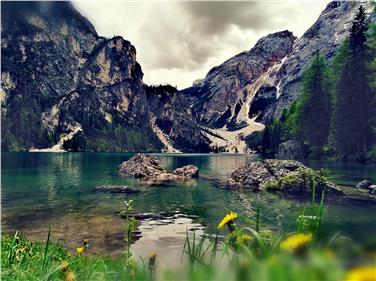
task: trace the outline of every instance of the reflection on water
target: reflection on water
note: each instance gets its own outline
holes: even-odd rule
[[[187,233],[191,238],[194,232],[197,237],[204,233],[204,227],[197,223],[193,223],[192,219],[187,217],[184,215],[178,213],[161,219],[148,219],[141,222],[139,229],[142,233],[142,237],[132,245],[132,252],[135,257],[148,257],[152,251],[158,253],[158,268],[162,267],[175,268],[177,269],[181,261],[180,259],[186,238]]]
[[[193,164],[200,168],[200,178],[193,181],[174,181],[146,184],[142,181],[117,175],[117,168],[120,163],[130,158],[132,154],[116,153],[66,153],[62,154],[44,153],[2,153],[2,223],[3,231],[9,232],[20,230],[32,239],[44,240],[49,226],[52,226],[53,240],[62,242],[71,249],[81,244],[82,239],[88,238],[91,242],[90,252],[104,252],[110,254],[118,254],[124,250],[123,235],[123,222],[118,213],[122,209],[123,200],[134,199],[134,209],[138,212],[158,213],[163,212],[178,213],[193,219],[182,224],[171,223],[163,226],[141,224],[145,236],[136,243],[136,247],[150,250],[157,245],[165,245],[163,241],[169,241],[168,249],[182,244],[182,229],[200,225],[208,232],[215,231],[217,223],[228,210],[237,211],[254,217],[256,208],[261,208],[261,220],[264,225],[276,231],[283,229],[294,230],[296,226],[295,218],[306,202],[300,198],[284,198],[276,194],[256,194],[240,190],[223,189],[230,174],[237,168],[257,159],[257,155],[202,154],[157,155],[166,169],[171,170],[184,165]],[[373,218],[376,208],[374,203],[366,201],[328,198],[326,204],[325,230],[328,236],[340,230],[342,234],[366,240],[376,231],[376,223]],[[327,168],[333,181],[345,186],[352,185],[363,179],[369,179],[376,182],[376,166],[354,165],[341,165],[334,162],[312,162],[308,165],[318,168]],[[102,185],[127,185],[143,189],[140,194],[105,194],[92,192],[93,188]],[[162,238],[168,231],[175,238],[168,239]]]

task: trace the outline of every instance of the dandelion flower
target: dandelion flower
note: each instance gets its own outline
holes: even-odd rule
[[[157,253],[153,251],[151,253],[150,251],[149,257],[151,258],[155,258],[157,255]]]
[[[227,224],[234,222],[232,221],[238,217],[238,214],[233,212],[230,212],[232,213],[226,215],[218,225],[218,229],[220,229],[224,227],[225,225],[229,225]]]
[[[348,272],[347,272],[345,280],[348,281],[375,281],[376,279],[376,267],[372,266],[362,266],[364,267],[359,267],[352,269]]]
[[[312,241],[312,233],[305,234],[303,233],[299,233],[289,237],[281,243],[280,247],[284,250],[292,250],[300,248],[306,245]]]
[[[77,254],[78,253],[82,253],[85,249],[85,247],[79,247],[77,248],[76,249]]]
[[[60,267],[62,271],[66,271],[68,269],[69,263],[67,261],[63,260],[60,265]]]
[[[155,252],[151,252],[149,255],[149,263],[148,267],[151,272],[154,272],[155,265],[157,254]]]
[[[70,271],[66,273],[64,279],[64,281],[74,281],[76,280],[76,276],[75,276],[74,272]]]
[[[252,236],[251,236],[247,234],[242,234],[238,239],[238,241],[245,244],[252,240]]]

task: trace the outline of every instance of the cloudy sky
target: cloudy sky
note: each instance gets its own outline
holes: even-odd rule
[[[141,65],[144,73],[144,82],[151,84],[158,84],[169,83],[181,89],[191,85],[194,80],[203,78],[212,67],[218,65],[227,59],[245,50],[249,50],[259,38],[267,34],[287,29],[293,32],[297,36],[301,36],[307,28],[311,26],[329,1],[281,1],[270,2],[197,2],[115,2],[73,2],[77,9],[91,21],[100,35],[108,37],[119,35],[132,42],[137,50],[137,59]]]

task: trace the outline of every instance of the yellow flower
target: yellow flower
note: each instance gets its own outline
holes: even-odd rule
[[[66,271],[68,269],[69,263],[67,261],[63,260],[64,261],[61,261],[60,267],[62,271]]]
[[[157,255],[157,253],[153,251],[151,253],[150,251],[149,257],[151,258],[155,258]]]
[[[245,244],[252,240],[252,237],[250,235],[246,234],[242,234],[238,239],[238,241]]]
[[[359,267],[352,269],[348,272],[347,272],[345,280],[348,281],[376,281],[376,267],[372,266],[362,266],[364,267]]]
[[[77,254],[78,253],[82,253],[85,249],[85,247],[79,247],[77,248],[76,249]]]
[[[232,221],[238,217],[238,214],[233,212],[230,212],[232,213],[226,215],[218,225],[218,229],[222,228],[226,225],[232,222],[234,222]]]
[[[303,233],[299,233],[289,237],[281,243],[280,247],[284,250],[292,250],[303,247],[312,241],[312,233],[305,234]]]
[[[64,281],[74,281],[76,280],[76,276],[75,276],[74,272],[70,271],[66,273],[65,276]]]

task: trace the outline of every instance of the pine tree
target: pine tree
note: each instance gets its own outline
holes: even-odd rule
[[[297,124],[298,124],[297,129],[298,137],[308,148],[310,157],[318,157],[322,155],[324,150],[324,147],[327,143],[330,129],[331,111],[330,98],[331,100],[331,77],[328,65],[326,59],[317,52],[309,67],[305,71],[302,77],[302,88],[301,97],[298,105]]]
[[[368,29],[368,20],[363,6],[360,6],[359,10],[352,24],[348,44],[348,50],[343,57],[344,61],[341,68],[336,85],[335,94],[335,107],[333,129],[334,127],[333,137],[337,152],[340,156],[347,156],[353,153],[365,152],[370,147],[372,133],[370,123],[372,108],[370,103],[371,97],[371,91],[367,79],[367,64],[369,56],[368,49],[366,42],[366,33]]]
[[[368,77],[369,85],[371,89],[372,93],[370,94],[372,95],[371,104],[373,110],[371,113],[371,118],[370,122],[373,130],[373,144],[376,148],[376,24],[374,23],[370,25],[370,26],[367,38],[367,45],[369,50],[370,62],[368,66],[369,73]],[[376,13],[376,3],[374,3],[374,13]]]

